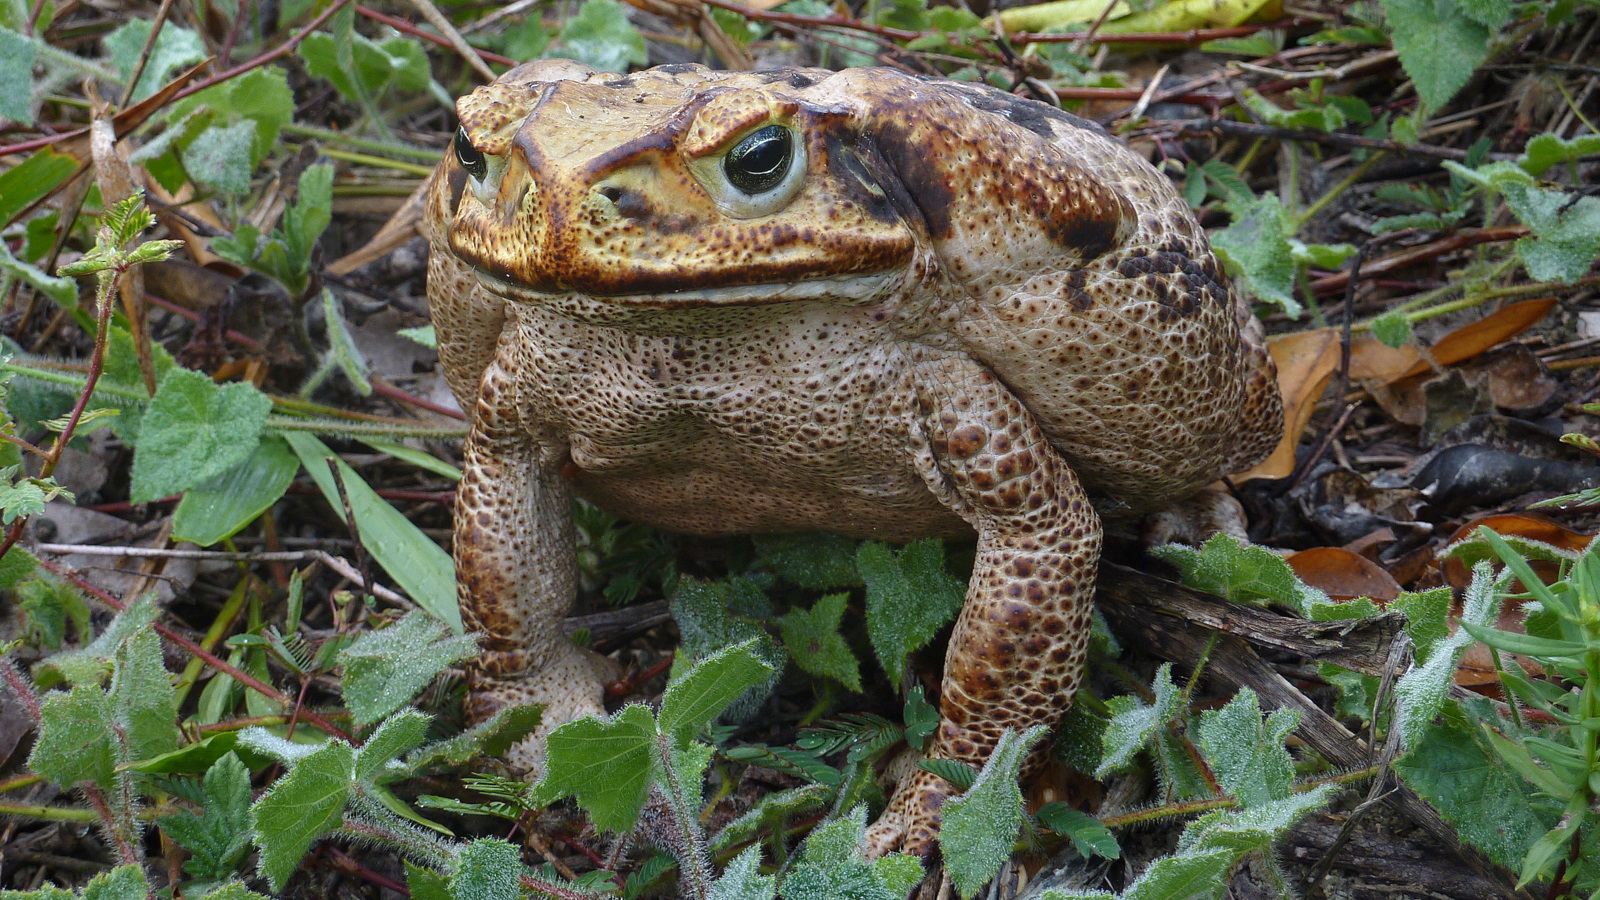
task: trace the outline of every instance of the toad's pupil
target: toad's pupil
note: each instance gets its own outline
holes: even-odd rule
[[[487,161],[483,153],[473,146],[464,129],[459,128],[453,143],[454,150],[460,163],[468,174],[473,178],[481,181],[487,175]]]
[[[788,173],[793,157],[793,139],[790,131],[781,125],[768,125],[747,136],[734,146],[724,159],[724,170],[730,182],[740,190],[752,195],[765,192],[778,185]]]

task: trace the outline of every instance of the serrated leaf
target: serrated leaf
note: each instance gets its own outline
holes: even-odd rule
[[[523,870],[519,852],[516,847],[502,840],[492,839],[479,839],[473,841],[461,850],[453,862],[453,870],[449,877],[449,893],[452,900],[521,900],[520,877]]]
[[[249,190],[254,167],[253,153],[256,136],[256,125],[246,120],[224,125],[216,125],[205,128],[179,153],[184,169],[197,184],[227,194],[242,194]]]
[[[1155,703],[1146,706],[1137,696],[1125,695],[1112,698],[1107,704],[1112,716],[1102,735],[1103,756],[1094,776],[1100,779],[1128,764],[1133,757],[1176,712],[1179,693],[1171,678],[1171,663],[1165,663],[1158,670],[1152,682]]]
[[[372,782],[382,775],[390,762],[421,745],[426,736],[432,717],[413,709],[406,709],[386,718],[357,752],[354,765],[355,780]]]
[[[218,881],[234,876],[249,846],[249,810],[251,795],[249,771],[238,757],[230,752],[218,759],[206,772],[203,783],[204,802],[200,814],[181,812],[161,819],[157,822],[167,834],[189,851],[190,857],[183,868],[196,879]]]
[[[1427,660],[1436,648],[1450,633],[1447,618],[1452,598],[1449,588],[1437,588],[1428,591],[1418,592],[1404,592],[1389,604],[1389,609],[1404,613],[1406,617],[1405,629],[1413,645],[1416,658],[1419,663]]]
[[[1204,712],[1199,725],[1200,746],[1221,787],[1248,808],[1288,797],[1294,778],[1294,765],[1283,742],[1300,722],[1299,710],[1280,708],[1263,720],[1255,692],[1242,687],[1223,709]]]
[[[927,738],[931,736],[937,728],[940,718],[938,709],[927,702],[922,686],[918,685],[907,693],[902,715],[904,726],[904,738],[909,746],[924,750]]]
[[[147,759],[176,750],[178,741],[176,691],[163,661],[160,640],[152,629],[143,629],[120,645],[116,653],[110,697],[122,748],[119,761]]]
[[[1438,810],[1466,841],[1482,850],[1496,864],[1516,870],[1539,835],[1555,825],[1559,811],[1546,802],[1535,802],[1534,789],[1481,740],[1459,711],[1452,711],[1425,726],[1414,748],[1393,766],[1403,781]]]
[[[1415,84],[1418,94],[1429,110],[1438,110],[1458,92],[1487,57],[1489,30],[1465,15],[1455,0],[1382,0],[1391,39],[1403,67]]]
[[[1534,232],[1533,236],[1520,239],[1516,246],[1531,276],[1537,280],[1570,283],[1582,277],[1600,253],[1600,199],[1590,196],[1575,197],[1569,192],[1509,184],[1503,188],[1508,207]]]
[[[1122,895],[1122,900],[1192,900],[1221,897],[1228,886],[1224,876],[1233,864],[1236,854],[1228,849],[1209,852],[1168,856],[1156,860]]]
[[[743,851],[729,863],[714,885],[710,896],[711,900],[771,900],[776,894],[776,878],[760,875],[758,870],[761,854],[759,846],[752,846]]]
[[[930,641],[937,632],[958,613],[965,597],[966,585],[944,572],[944,549],[939,541],[930,539],[911,543],[897,553],[880,542],[865,542],[857,550],[857,564],[866,586],[866,609],[869,638],[882,666],[895,685],[899,687],[907,656]]]
[[[790,535],[757,536],[754,540],[758,550],[779,577],[807,590],[825,590],[857,586],[862,583],[856,563],[856,542],[843,536],[827,532],[810,532]]]
[[[255,448],[271,407],[271,401],[251,384],[237,383],[219,387],[203,374],[185,369],[173,369],[162,378],[143,418],[132,474],[131,498],[136,502],[147,502],[186,490],[243,462]]]
[[[1600,135],[1590,134],[1578,136],[1568,140],[1547,132],[1538,135],[1529,140],[1517,162],[1518,167],[1538,178],[1555,165],[1600,153]],[[0,221],[4,221],[4,217],[0,215]]]
[[[1279,305],[1291,318],[1299,316],[1302,307],[1292,293],[1297,269],[1290,240],[1293,230],[1290,218],[1275,195],[1263,194],[1233,201],[1228,204],[1234,218],[1228,227],[1212,234],[1212,243],[1228,272],[1257,299]]]
[[[606,720],[588,717],[564,724],[553,731],[547,740],[547,770],[535,792],[543,803],[567,796],[575,797],[597,827],[624,834],[635,824],[647,796],[656,757],[656,720],[648,708],[633,703]]]
[[[231,469],[201,483],[187,491],[174,512],[172,538],[206,547],[232,536],[275,504],[284,494],[300,467],[299,461],[280,437],[269,435],[263,437],[247,458]]]
[[[1040,824],[1059,835],[1070,838],[1079,854],[1087,858],[1098,856],[1108,859],[1120,858],[1120,847],[1111,831],[1099,819],[1074,809],[1059,801],[1054,801],[1040,808],[1034,815]]]
[[[197,32],[168,22],[164,25],[152,48],[139,81],[131,97],[132,102],[143,100],[164,84],[176,69],[203,61],[208,55],[203,41]],[[127,80],[141,57],[153,26],[149,19],[132,18],[103,39],[110,63]]]
[[[356,520],[362,544],[399,585],[421,606],[458,635],[463,632],[456,596],[454,566],[450,556],[408,519],[375,492],[350,466],[339,460],[337,464]],[[333,453],[317,438],[305,432],[288,432],[283,435],[340,519],[344,518],[344,505],[327,460]]]
[[[839,630],[849,597],[846,593],[825,596],[818,600],[811,610],[796,609],[779,619],[780,635],[786,649],[799,667],[815,675],[833,678],[855,693],[862,691],[858,661]]]
[[[33,85],[33,68],[37,50],[34,41],[7,28],[0,27],[0,120],[9,120],[30,127],[34,120],[32,109]],[[0,201],[0,208],[9,207],[17,201],[6,199]],[[9,223],[11,215],[0,216],[0,226]],[[0,184],[0,198],[7,198],[7,193]]]
[[[838,786],[842,780],[842,775],[839,770],[823,761],[815,752],[760,745],[744,745],[727,749],[724,753],[728,759],[775,770],[799,778],[829,786]]]
[[[1370,331],[1375,338],[1388,347],[1399,348],[1412,339],[1413,335],[1411,324],[1407,316],[1402,312],[1395,311],[1383,315],[1370,322]]]
[[[586,0],[577,15],[568,20],[559,34],[562,53],[599,71],[626,73],[630,66],[644,66],[647,62],[647,51],[643,38],[628,21],[624,6],[615,0]]]
[[[809,900],[838,897],[854,900],[901,900],[922,876],[921,862],[899,853],[888,854],[874,862],[868,862],[863,853],[866,818],[866,807],[858,806],[845,816],[817,827],[801,847],[800,859],[792,868],[780,887],[780,896],[787,900]],[[915,866],[916,875],[910,884],[906,883],[911,866]]]
[[[1230,850],[1237,858],[1247,853],[1267,850],[1305,814],[1324,805],[1337,788],[1333,785],[1324,784],[1306,792],[1296,793],[1252,806],[1211,812],[1190,823],[1181,836],[1177,850],[1180,855],[1218,849]]]
[[[1020,735],[1008,727],[970,789],[946,802],[939,838],[946,865],[961,896],[969,900],[992,878],[1009,859],[1023,818],[1022,797],[1018,783],[1022,763],[1032,747],[1049,730],[1043,725],[1036,725]]]
[[[327,743],[298,760],[287,775],[279,778],[250,811],[252,837],[259,849],[258,870],[275,892],[280,890],[315,840],[337,827],[350,792],[355,752],[348,744],[335,740]]]
[[[86,781],[104,787],[112,783],[117,756],[112,739],[114,720],[111,699],[98,685],[84,684],[74,688],[70,693],[52,692],[46,697],[42,707],[38,738],[29,757],[29,769],[65,788]]]
[[[1416,747],[1425,728],[1442,707],[1458,661],[1473,639],[1466,630],[1461,629],[1438,643],[1427,659],[1402,676],[1395,684],[1396,704],[1395,727],[1400,729],[1403,745],[1409,750]],[[1481,561],[1474,565],[1463,603],[1461,621],[1487,627],[1493,623],[1498,613],[1501,599],[1489,562]]]
[[[674,739],[680,746],[688,742],[748,689],[766,681],[773,672],[772,668],[755,655],[755,640],[726,649],[697,663],[687,674],[670,685],[664,695],[659,716],[660,732]]]
[[[1241,543],[1231,536],[1219,533],[1208,540],[1199,550],[1175,544],[1152,548],[1151,553],[1179,568],[1185,586],[1220,595],[1234,602],[1253,605],[1269,602],[1280,603],[1308,616],[1315,605],[1329,602],[1325,594],[1304,584],[1282,558],[1266,548]]]
[[[448,877],[441,873],[414,865],[409,861],[404,861],[404,867],[407,887],[412,900],[451,900]]]
[[[730,721],[743,721],[756,713],[769,695],[787,661],[786,652],[765,631],[764,625],[772,616],[772,609],[759,584],[747,577],[734,577],[722,581],[704,582],[686,578],[680,580],[671,599],[671,611],[682,636],[680,661],[675,666],[714,654],[726,647],[754,640],[756,655],[772,668],[771,675],[735,701],[723,715]]]
[[[141,868],[137,865],[124,865],[96,876],[84,888],[81,894],[81,900],[146,900],[150,892],[148,882]]]
[[[406,766],[414,771],[438,764],[460,765],[478,757],[500,757],[516,743],[534,732],[542,718],[543,704],[505,707],[497,710],[491,718],[452,738],[425,746],[406,760]]]
[[[476,653],[476,642],[469,636],[446,636],[446,626],[422,612],[413,611],[389,627],[364,633],[338,655],[338,663],[344,667],[342,678],[345,699],[355,721],[364,725],[387,716],[408,702],[448,666]]]

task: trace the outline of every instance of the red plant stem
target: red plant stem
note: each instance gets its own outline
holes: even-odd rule
[[[81,788],[89,803],[102,821],[106,832],[116,846],[118,856],[123,864],[138,865],[141,861],[136,852],[118,826],[115,817],[100,790],[93,785],[83,784]]]
[[[331,868],[375,885],[395,892],[406,898],[411,897],[407,885],[379,873],[363,865],[337,848],[326,845],[323,849]]]
[[[158,621],[151,625],[161,636],[196,656],[215,669],[234,678],[242,684],[277,702],[290,706],[295,702],[286,694],[219,658],[185,636]],[[50,560],[38,559],[38,565],[67,580],[118,612],[126,608],[124,604],[77,573]],[[301,718],[331,736],[353,744],[356,743],[344,731],[309,709],[302,709],[300,713]]]
[[[42,720],[42,708],[31,684],[8,659],[0,658],[0,676],[10,687],[12,692],[36,726]]]
[[[441,47],[454,50],[453,45],[443,37],[427,31],[406,20],[386,14],[366,6],[357,4],[356,9],[357,13],[365,17]],[[520,61],[480,48],[475,48],[484,61],[514,68]]]
[[[1430,243],[1402,251],[1363,265],[1364,274],[1378,274],[1403,267],[1477,244],[1522,238],[1530,234],[1526,225],[1514,225],[1462,230],[1452,235]],[[1315,280],[1308,287],[1319,297],[1343,289],[1351,276],[1347,270]]]

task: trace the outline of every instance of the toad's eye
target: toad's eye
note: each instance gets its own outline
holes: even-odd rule
[[[463,128],[459,128],[453,143],[454,151],[458,160],[466,172],[474,179],[480,181],[484,180],[488,171],[487,159],[481,151],[474,147]]]
[[[730,184],[749,195],[757,195],[767,192],[783,182],[789,173],[795,157],[793,133],[781,125],[772,124],[751,133],[738,142],[723,158],[723,170]]]

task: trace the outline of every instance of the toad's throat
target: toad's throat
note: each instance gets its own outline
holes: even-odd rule
[[[566,305],[576,303],[605,307],[671,310],[744,307],[801,302],[820,302],[846,306],[864,306],[878,302],[897,289],[903,281],[903,273],[895,271],[870,274],[856,274],[764,283],[643,292],[612,292],[584,289],[581,285],[565,291],[534,290],[487,269],[480,269],[484,281],[493,292],[511,302],[539,305]]]

